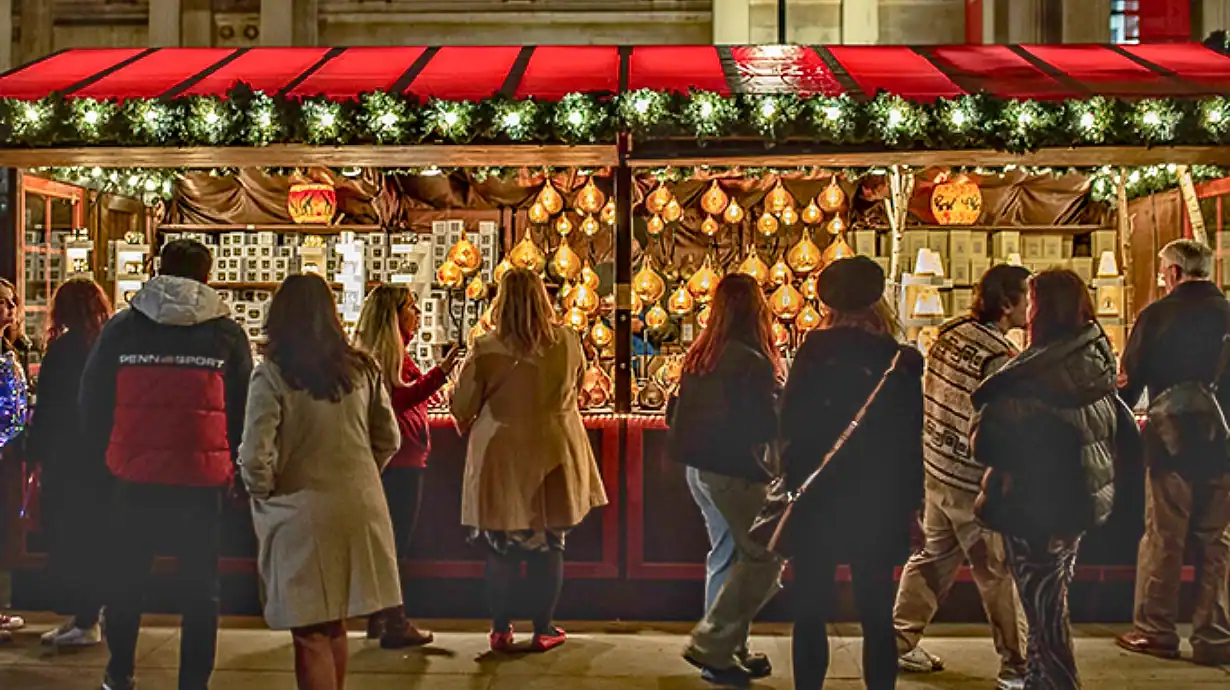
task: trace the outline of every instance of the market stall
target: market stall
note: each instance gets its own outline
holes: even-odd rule
[[[1200,46],[962,46],[948,47],[662,46],[71,50],[0,76],[0,164],[25,171],[4,191],[25,203],[42,179],[55,179],[66,199],[102,190],[140,201],[149,226],[105,230],[76,210],[67,234],[0,236],[0,270],[15,277],[28,302],[45,301],[55,282],[39,257],[58,257],[60,277],[91,270],[122,306],[150,273],[158,245],[175,236],[200,238],[216,253],[214,284],[256,342],[269,296],[288,273],[315,270],[334,284],[344,320],[354,320],[366,289],[382,281],[412,285],[427,309],[413,354],[429,366],[445,343],[491,328],[486,313],[493,283],[512,265],[544,271],[565,322],[578,331],[591,355],[582,409],[613,502],[570,540],[570,577],[619,583],[625,590],[702,578],[706,536],[678,466],[665,455],[663,409],[679,377],[680,353],[704,326],[709,298],[722,274],[741,270],[762,282],[778,320],[776,332],[787,357],[822,317],[814,280],[827,263],[858,252],[881,262],[890,278],[889,294],[910,339],[924,347],[940,322],[967,310],[978,275],[995,262],[1070,267],[1088,280],[1110,338],[1121,347],[1133,317],[1151,297],[1149,238],[1133,226],[1132,198],[1171,186],[1200,206],[1196,185],[1230,163],[1230,103],[1225,94],[1230,58]],[[464,444],[437,407],[426,503],[410,568],[420,578],[444,581],[479,577],[481,564],[456,527]],[[37,521],[10,515],[9,561],[39,568]],[[1124,532],[1084,561],[1086,579],[1123,573],[1132,536]],[[238,505],[227,567],[251,573],[252,545]],[[1220,244],[1221,211],[1188,216],[1190,234]],[[31,505],[30,484],[17,476],[7,479],[8,505]],[[582,615],[625,616],[596,602],[577,602]]]

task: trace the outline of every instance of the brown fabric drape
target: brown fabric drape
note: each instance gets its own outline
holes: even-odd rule
[[[1134,291],[1133,302],[1130,308],[1133,319],[1149,304],[1161,296],[1157,283],[1158,253],[1166,243],[1184,237],[1184,209],[1182,197],[1177,189],[1130,201],[1128,205],[1128,214],[1131,225],[1130,247],[1133,265],[1132,274],[1129,278]]]

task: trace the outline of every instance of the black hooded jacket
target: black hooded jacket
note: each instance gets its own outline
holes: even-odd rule
[[[1011,477],[1012,509],[1005,532],[1025,538],[1071,537],[1105,523],[1113,509],[1117,418],[1116,358],[1100,327],[1092,323],[1075,334],[1045,345],[1029,348],[988,379],[975,392],[972,399],[977,410],[972,441],[978,461]]]

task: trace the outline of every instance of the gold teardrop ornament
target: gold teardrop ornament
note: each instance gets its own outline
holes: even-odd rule
[[[589,337],[592,344],[599,348],[604,348],[610,344],[613,340],[613,331],[604,321],[598,320],[594,325],[590,331]]]
[[[760,217],[757,222],[757,228],[760,234],[767,237],[772,236],[779,230],[779,224],[778,219],[766,210]]]
[[[798,243],[793,246],[787,253],[787,262],[790,268],[797,274],[805,274],[810,273],[820,266],[822,259],[822,253],[820,249],[811,239],[808,232],[804,231]]]
[[[762,261],[757,252],[753,249],[752,251],[739,266],[738,271],[754,278],[759,285],[763,286],[769,281],[770,271],[769,266]]]
[[[856,254],[847,243],[842,235],[838,235],[834,239],[825,249],[823,253],[823,262],[826,266],[840,259],[852,257]]]
[[[684,285],[681,283],[668,300],[668,308],[671,313],[680,316],[686,315],[691,312],[695,305],[695,301],[692,295]]]
[[[841,210],[844,206],[846,201],[846,197],[845,193],[837,182],[837,177],[835,174],[830,180],[829,184],[821,193],[818,198],[820,208],[826,213],[835,213]]]
[[[793,199],[782,183],[780,178],[771,191],[766,195],[765,202],[765,207],[768,212],[775,214],[781,214],[785,208],[793,205]]]
[[[612,383],[610,379],[596,361],[586,372],[583,377],[582,388],[590,407],[600,407],[606,404],[610,397]]]
[[[631,310],[634,315],[640,315],[644,310],[644,302],[640,295],[634,291],[632,295],[632,301]]]
[[[651,192],[646,199],[645,206],[649,213],[654,214],[661,214],[667,205],[674,197],[670,189],[666,187],[665,183],[660,183],[658,187]]]
[[[568,216],[568,214],[562,214],[557,220],[555,224],[555,229],[558,234],[562,236],[567,236],[573,231],[573,225]]]
[[[594,178],[591,176],[586,184],[578,194],[576,200],[576,207],[581,211],[587,214],[593,214],[599,212],[602,208],[605,202],[605,196],[601,190],[595,185]]]
[[[506,257],[494,268],[493,277],[496,283],[499,283],[507,272],[513,268],[513,267],[508,258]]]
[[[769,270],[769,283],[776,288],[793,282],[793,274],[787,263],[783,259],[779,259]]]
[[[703,195],[702,194],[701,203],[702,209],[707,213],[715,216],[721,214],[725,209],[730,200],[729,196],[725,192],[715,179]]]
[[[697,316],[697,324],[702,330],[707,327],[710,320],[711,312],[711,307],[707,305],[700,310]]]
[[[704,234],[709,237],[714,237],[720,231],[720,226],[713,216],[706,216],[701,225],[701,229]]]
[[[543,253],[530,238],[528,233],[513,249],[510,253],[508,259],[513,266],[532,271],[536,273],[542,271],[545,265],[545,257]]]
[[[528,212],[529,220],[533,223],[539,225],[545,224],[550,220],[550,215],[542,204],[536,201],[530,208]]]
[[[673,223],[679,221],[683,214],[683,209],[676,198],[672,198],[664,208],[661,215],[665,221]]]
[[[596,272],[587,264],[583,268],[581,272],[580,282],[592,290],[597,291],[600,285],[600,279]]]
[[[812,225],[818,224],[823,218],[823,212],[813,199],[803,211],[801,216],[805,224]]]
[[[669,321],[669,316],[666,311],[661,305],[655,304],[647,313],[645,317],[645,322],[648,327],[655,329],[661,328]]]
[[[475,275],[466,288],[466,294],[467,298],[474,301],[478,301],[486,298],[487,294],[487,284],[482,280],[481,276]]]
[[[801,292],[806,300],[818,300],[818,283],[819,271],[808,276],[803,282],[801,288]]]
[[[446,260],[439,268],[436,274],[437,282],[442,286],[449,288],[458,288],[463,284],[464,274],[461,269],[456,263]]]
[[[581,231],[588,237],[593,237],[601,230],[601,226],[598,220],[592,215],[586,215],[581,222]]]
[[[781,223],[787,227],[795,225],[798,221],[799,217],[793,206],[787,206],[780,214]]]
[[[562,195],[553,187],[552,183],[548,180],[538,194],[537,201],[551,216],[556,215],[562,211],[564,202]]]
[[[821,322],[821,315],[819,311],[810,304],[805,304],[795,319],[795,326],[801,332],[806,332],[817,329]]]
[[[567,243],[561,243],[554,255],[551,262],[551,269],[556,276],[566,281],[573,281],[580,275],[583,265],[580,258]]]
[[[647,231],[650,236],[658,236],[665,230],[665,223],[660,215],[653,215],[647,223]]]
[[[790,341],[790,332],[782,323],[775,321],[772,326],[772,332],[776,346],[780,348],[786,347]]]
[[[721,276],[713,269],[711,259],[708,255],[701,267],[689,278],[687,286],[688,290],[695,299],[702,304],[707,304],[713,297]]]
[[[726,208],[723,214],[723,218],[727,224],[737,224],[743,221],[747,214],[736,199],[732,199]]]
[[[827,230],[830,235],[839,235],[845,232],[846,228],[846,224],[843,218],[839,215],[837,215],[827,224]]]
[[[578,283],[574,288],[570,294],[571,306],[582,310],[589,316],[593,316],[598,312],[601,302],[597,292],[583,283]]]
[[[770,301],[772,310],[777,317],[787,321],[792,320],[799,314],[804,304],[803,296],[790,283],[786,283],[777,289],[773,294]]]
[[[565,315],[565,322],[568,327],[579,333],[584,333],[588,328],[588,318],[583,310],[574,307],[568,310]]]
[[[603,207],[600,216],[602,222],[610,226],[614,226],[616,223],[616,206],[615,202],[612,198]]]
[[[662,278],[654,268],[652,257],[646,255],[640,271],[633,277],[632,286],[633,292],[646,302],[657,302],[665,292],[665,284]]]
[[[463,234],[461,238],[448,250],[447,259],[455,264],[467,275],[472,274],[482,266],[482,256],[478,248]]]

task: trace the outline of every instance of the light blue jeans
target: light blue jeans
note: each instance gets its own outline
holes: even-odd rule
[[[705,613],[709,611],[725,583],[734,564],[736,555],[735,546],[728,524],[713,502],[707,487],[698,480],[699,470],[692,467],[686,467],[686,480],[693,497],[701,512],[706,525],[711,548],[707,556],[705,586]]]

